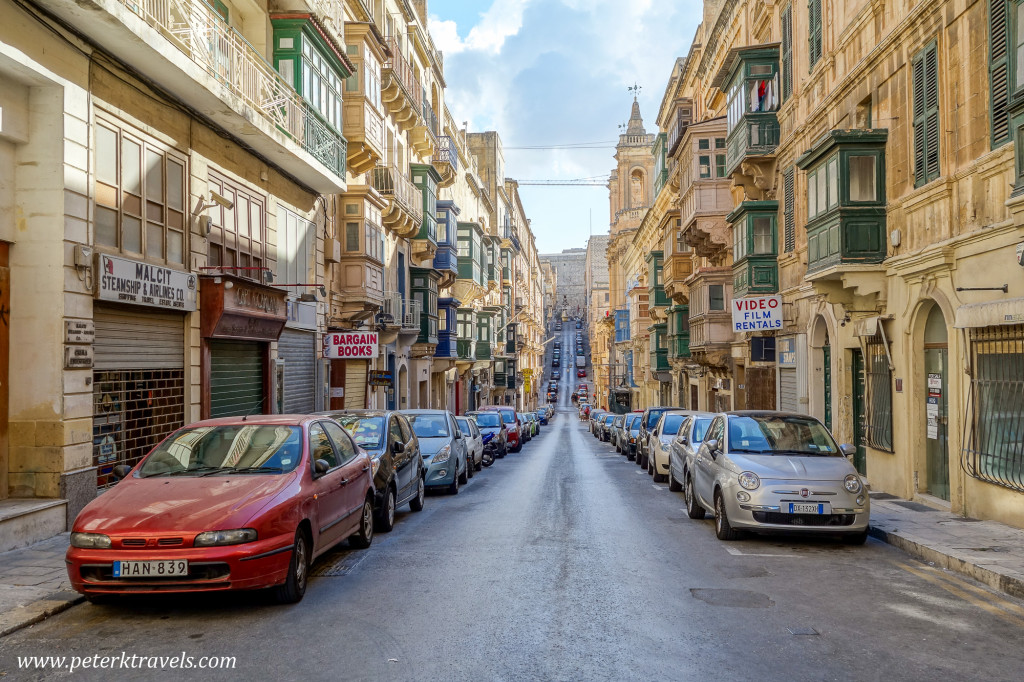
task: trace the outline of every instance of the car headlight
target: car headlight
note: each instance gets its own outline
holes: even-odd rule
[[[749,471],[745,471],[738,475],[738,483],[744,488],[748,490],[754,490],[758,488],[760,484],[759,477],[754,473]]]
[[[193,541],[193,547],[204,547],[233,545],[256,541],[257,537],[256,530],[248,528],[243,529],[239,529],[216,531],[209,531],[198,534]]]
[[[860,493],[862,486],[859,476],[855,474],[848,474],[844,480],[844,486],[847,491],[853,494]]]
[[[108,535],[102,534],[92,533],[72,532],[70,538],[70,545],[75,548],[94,549],[107,549],[111,547],[111,541]]]
[[[432,464],[436,464],[446,462],[449,460],[451,452],[451,445],[449,444],[442,447],[434,456],[431,462]]]

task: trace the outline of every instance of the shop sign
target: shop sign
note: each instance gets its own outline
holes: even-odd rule
[[[331,359],[372,359],[378,357],[379,343],[379,335],[375,332],[338,332],[324,334],[323,357]]]
[[[778,365],[781,367],[796,367],[797,363],[796,342],[795,336],[786,338],[779,338],[777,341],[777,353]]]
[[[375,387],[385,387],[389,388],[393,386],[393,380],[390,372],[381,370],[371,370],[369,373],[369,385]]]
[[[317,327],[316,322],[316,304],[291,300],[287,300],[286,304],[287,308],[287,319],[286,326],[292,328],[310,330],[315,331]]]
[[[65,322],[66,330],[66,334],[65,343],[86,344],[93,343],[95,338],[95,326],[93,321],[89,320],[69,320]]]
[[[769,295],[740,298],[732,300],[732,315],[734,332],[778,330],[782,328],[782,300],[780,295]]]
[[[100,253],[100,274],[96,297],[103,300],[184,311],[195,311],[197,307],[197,279],[195,274]]]
[[[65,346],[65,361],[64,365],[65,369],[85,369],[92,368],[94,355],[92,346],[85,346],[80,345],[76,346]]]

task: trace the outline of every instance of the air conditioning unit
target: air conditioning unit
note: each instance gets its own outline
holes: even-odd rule
[[[340,243],[337,239],[330,237],[325,237],[324,242],[324,260],[328,263],[336,263],[340,262],[340,255],[341,251],[340,247]]]

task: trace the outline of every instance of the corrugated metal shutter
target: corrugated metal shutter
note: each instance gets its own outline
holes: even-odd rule
[[[368,362],[364,360],[346,360],[345,371],[345,387],[344,404],[346,409],[360,409],[366,407],[366,394]]]
[[[305,414],[315,412],[316,374],[315,333],[288,329],[284,329],[278,341],[278,356],[284,360],[283,408],[285,413],[294,414]]]
[[[264,403],[263,347],[260,342],[212,340],[209,342],[211,362],[210,383],[210,418],[251,414],[261,414],[268,411],[269,406]]]
[[[95,340],[93,345],[94,355],[94,369],[184,369],[184,317],[179,314],[155,313],[141,313],[127,309],[95,305],[94,310]]]
[[[800,412],[798,399],[797,380],[797,372],[796,368],[779,368],[780,385],[779,402],[779,409],[783,411]]]

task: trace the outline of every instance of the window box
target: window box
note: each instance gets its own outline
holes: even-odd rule
[[[881,263],[886,257],[886,210],[884,154],[888,131],[883,129],[834,131],[825,135],[797,160],[797,167],[807,172],[808,246],[808,272],[815,272],[835,265],[847,263],[868,264]]]

